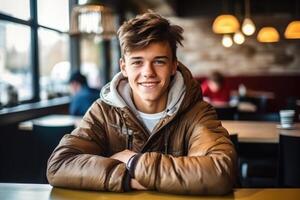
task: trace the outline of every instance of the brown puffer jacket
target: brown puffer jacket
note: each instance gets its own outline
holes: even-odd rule
[[[202,100],[199,84],[193,79],[191,74],[187,68],[180,64],[178,68],[184,78],[185,90],[185,95],[177,112],[173,115],[164,117],[154,129],[154,133],[150,135],[144,126],[128,106],[120,107],[111,105],[101,98],[94,103],[84,117],[80,124],[71,134],[65,135],[49,159],[47,170],[47,175],[49,183],[54,186],[80,189],[112,191],[120,192],[128,190],[130,176],[125,164],[117,160],[108,157],[129,147],[133,151],[141,153],[139,158],[136,162],[133,171],[135,179],[150,190],[154,190],[171,193],[192,194],[225,194],[231,190],[235,182],[235,172],[236,154],[227,132],[222,126],[212,106]]]

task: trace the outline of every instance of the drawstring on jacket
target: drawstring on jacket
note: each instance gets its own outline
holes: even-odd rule
[[[166,125],[165,129],[166,131],[164,135],[164,154],[168,154],[168,148],[169,138],[170,134],[169,125]],[[171,110],[169,109],[167,109],[166,112],[166,114]]]
[[[170,131],[167,127],[166,130],[166,132],[164,136],[164,154],[168,154],[168,145],[170,133]]]
[[[119,113],[120,116],[122,121],[120,124],[121,133],[126,135],[126,148],[130,150],[132,150],[133,136],[133,131],[128,129],[128,127],[124,118],[122,114],[123,113]]]

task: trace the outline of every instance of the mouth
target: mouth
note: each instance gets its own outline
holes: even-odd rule
[[[154,87],[159,84],[159,81],[154,81],[156,82],[143,82],[137,83],[140,85],[144,87],[150,88]]]

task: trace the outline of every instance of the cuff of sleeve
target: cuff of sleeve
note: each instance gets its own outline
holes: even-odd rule
[[[130,158],[130,159],[126,165],[126,169],[127,168],[129,173],[131,177],[131,178],[135,178],[134,175],[135,168],[137,163],[139,159],[142,155],[143,154],[135,154],[134,156]]]
[[[125,176],[123,180],[123,186],[124,192],[127,192],[132,191],[131,184],[131,177],[128,170],[126,170]]]

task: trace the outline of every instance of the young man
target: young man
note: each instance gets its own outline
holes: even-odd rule
[[[122,53],[120,61],[121,72],[114,77],[111,82],[102,89],[100,100],[96,101],[85,115],[79,127],[70,134],[64,137],[49,159],[47,173],[49,183],[56,186],[80,189],[98,190],[122,192],[133,189],[142,190],[154,190],[171,193],[192,194],[223,194],[228,192],[232,189],[235,178],[235,168],[236,154],[227,132],[217,119],[216,113],[213,107],[203,101],[199,85],[187,68],[177,61],[176,54],[177,44],[181,44],[183,30],[180,26],[170,25],[169,21],[154,13],[146,13],[124,23],[120,28],[118,32]]]

